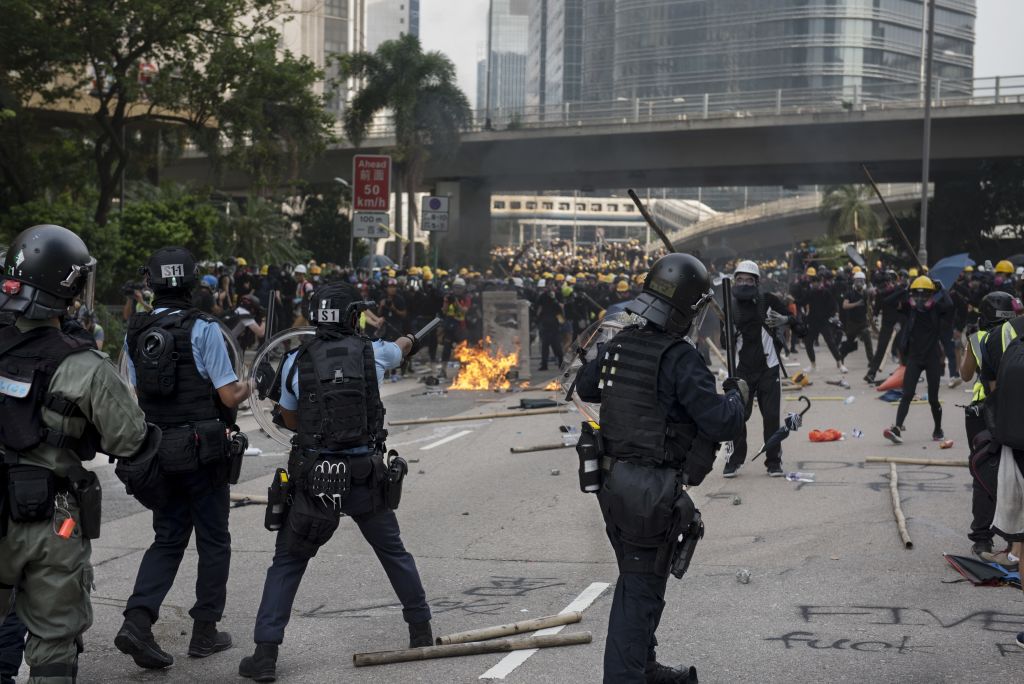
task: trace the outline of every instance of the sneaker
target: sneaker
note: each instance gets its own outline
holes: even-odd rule
[[[783,477],[784,473],[781,464],[774,464],[767,467],[767,473],[769,477],[777,478],[778,477]]]
[[[244,678],[251,679],[257,682],[274,682],[276,678],[276,663],[278,655],[278,644],[257,643],[253,656],[248,656],[242,659],[239,666],[239,675]]]
[[[410,623],[408,627],[410,639],[409,648],[414,648],[425,647],[434,645],[432,633],[431,622],[428,620],[424,622],[414,623]]]
[[[942,441],[944,438],[944,431],[940,428],[938,428],[933,431],[932,437],[933,441]]]
[[[875,374],[869,372],[864,376],[863,380],[868,384],[876,384]]]
[[[816,367],[815,363],[803,368],[803,372],[808,373],[812,373],[816,372]]]
[[[696,668],[692,666],[681,666],[677,668],[666,666],[651,660],[645,667],[645,679],[647,684],[697,684],[698,680]]]
[[[995,562],[995,557],[993,551],[993,544],[991,540],[976,541],[972,546],[972,553],[978,558],[986,562]]]
[[[726,464],[723,470],[723,478],[735,478],[738,468],[739,467],[731,464]]]
[[[948,387],[952,389],[957,387],[963,383],[963,380],[958,376],[954,376],[950,378],[948,383]]]
[[[838,366],[839,370],[839,372],[843,374],[847,374],[849,371],[847,367],[841,361]]]
[[[1017,645],[1023,648],[1024,648],[1024,632],[1019,632],[1016,636],[1016,641]]]
[[[195,658],[202,658],[226,650],[232,646],[232,640],[229,633],[217,631],[215,622],[195,621],[188,649],[188,656]]]
[[[883,436],[891,441],[895,444],[902,444],[903,442],[901,435],[901,429],[897,426],[893,426],[883,431]]]
[[[161,649],[154,639],[151,629],[126,619],[114,640],[115,645],[121,652],[131,656],[137,665],[145,669],[163,669],[173,665],[173,657]]]

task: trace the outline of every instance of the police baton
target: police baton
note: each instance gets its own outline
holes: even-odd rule
[[[729,276],[722,276],[723,299],[724,321],[726,334],[725,337],[725,350],[728,372],[729,377],[735,377],[736,373],[734,349],[732,306],[732,282]]]

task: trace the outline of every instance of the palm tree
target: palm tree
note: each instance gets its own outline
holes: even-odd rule
[[[855,243],[864,240],[874,239],[880,236],[882,228],[881,223],[869,204],[868,199],[871,195],[871,189],[864,185],[827,186],[821,204],[821,213],[829,218],[829,234],[835,237],[852,235]]]
[[[389,110],[394,120],[395,147],[393,151],[395,186],[407,192],[409,213],[408,228],[409,266],[415,263],[414,224],[415,216],[414,197],[421,184],[425,164],[431,153],[451,154],[458,145],[460,133],[470,121],[471,115],[468,99],[455,82],[455,66],[447,56],[437,51],[424,53],[418,37],[404,34],[400,39],[383,42],[374,53],[359,52],[339,56],[339,76],[344,79],[352,78],[361,84],[345,112],[344,130],[349,139],[358,147],[366,135],[370,124],[378,113]],[[395,231],[401,235],[402,216],[397,206]]]

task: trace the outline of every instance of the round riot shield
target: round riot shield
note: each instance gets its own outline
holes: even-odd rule
[[[266,393],[269,388],[269,381],[276,373],[284,356],[290,351],[297,348],[306,338],[315,333],[315,328],[311,326],[287,329],[273,336],[257,355],[252,365],[250,380],[257,389],[249,400],[254,419],[263,431],[272,439],[285,447],[290,447],[292,433],[283,429],[273,422],[273,411],[275,404]],[[264,398],[260,399],[261,393]]]
[[[227,327],[222,321],[218,320],[218,327],[225,341],[231,365],[237,377],[241,379],[243,376],[244,355],[237,342]],[[129,386],[134,397],[135,393],[134,386],[131,381],[129,370],[129,355],[126,351],[122,350],[119,361],[118,368],[121,376]]]
[[[596,422],[599,420],[600,406],[582,400],[574,390],[574,384],[577,372],[583,364],[596,358],[598,345],[608,341],[624,328],[637,322],[637,318],[633,314],[623,311],[608,316],[585,329],[574,341],[560,369],[559,381],[563,389],[567,394],[572,390],[571,400],[585,419]]]

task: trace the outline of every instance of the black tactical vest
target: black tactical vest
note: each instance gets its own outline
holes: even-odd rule
[[[159,313],[135,313],[128,323],[127,344],[136,373],[136,389],[139,403],[148,421],[162,427],[223,418],[212,382],[199,374],[192,351],[191,332],[196,321],[200,319],[215,323],[215,319],[194,309],[178,311],[170,310]],[[161,339],[166,341],[166,352],[162,354],[145,354],[142,345],[161,344]]]
[[[74,438],[48,428],[42,423],[41,408],[45,407],[65,417],[85,417],[74,403],[48,391],[53,375],[63,360],[73,354],[96,348],[92,341],[66,335],[56,328],[45,326],[22,332],[13,325],[0,327],[0,443],[9,453],[8,460],[43,443],[59,448],[75,450],[84,461],[95,456],[94,441]]]
[[[372,343],[368,338],[318,328],[315,338],[303,344],[297,353],[292,372],[297,372],[299,379],[299,418],[298,445],[307,448],[336,450],[373,445],[384,438],[383,428],[384,410],[380,397]]]
[[[630,327],[623,330],[605,346],[601,367],[601,401],[600,418],[601,432],[607,454],[616,459],[633,461],[656,467],[681,467],[697,432],[695,424],[671,423],[658,402],[658,388],[659,370],[663,356],[674,345],[687,343],[682,339],[654,329]]]

